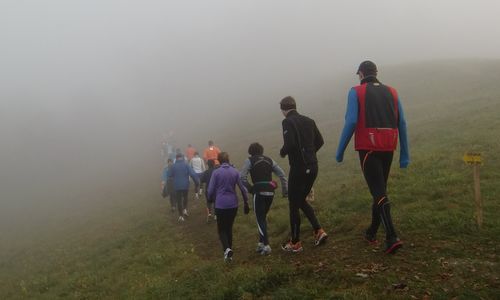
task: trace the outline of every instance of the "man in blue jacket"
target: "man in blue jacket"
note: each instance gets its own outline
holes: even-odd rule
[[[372,223],[365,233],[365,239],[371,244],[377,243],[376,234],[381,221],[384,226],[386,233],[386,253],[394,254],[403,244],[397,236],[391,217],[389,198],[386,191],[387,183],[394,152],[397,146],[398,134],[400,141],[400,168],[406,168],[410,162],[407,137],[406,123],[402,106],[396,90],[389,86],[382,84],[377,78],[378,69],[372,61],[365,61],[360,64],[357,73],[361,84],[352,88],[349,93],[345,123],[340,139],[336,155],[337,162],[342,162],[345,150],[353,134],[355,133],[355,150],[358,151],[361,167],[373,199],[372,210]]]
[[[169,177],[173,178],[173,183],[179,216],[178,222],[184,221],[184,217],[188,216],[187,206],[188,202],[189,178],[190,176],[197,186],[199,184],[199,180],[196,173],[193,170],[186,162],[182,153],[177,153],[175,162],[169,170]]]

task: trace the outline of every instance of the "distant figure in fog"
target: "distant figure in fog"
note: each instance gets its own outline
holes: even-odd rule
[[[199,179],[205,170],[205,164],[203,160],[199,155],[199,153],[195,151],[193,155],[193,156],[189,162],[189,164],[197,175]],[[195,186],[195,198],[198,200],[201,195],[201,193],[200,186]]]
[[[397,146],[398,134],[400,139],[400,168],[406,168],[410,162],[407,138],[406,125],[403,109],[396,90],[389,86],[382,84],[377,78],[378,69],[372,61],[363,61],[358,68],[357,74],[360,80],[360,85],[353,87],[349,93],[344,127],[340,139],[336,155],[337,162],[342,162],[345,150],[353,134],[355,134],[355,150],[358,151],[361,168],[373,199],[372,208],[372,219],[371,224],[364,235],[369,244],[377,244],[376,234],[381,222],[385,228],[386,234],[386,245],[385,252],[393,254],[403,245],[397,235],[392,221],[390,203],[387,194],[387,183],[394,152]]]
[[[188,162],[193,158],[196,151],[196,149],[190,144],[188,144],[188,146],[185,151],[185,156]]]
[[[174,162],[170,159],[167,159],[167,164],[164,168],[162,174],[161,188],[162,192],[162,197],[164,198],[169,197],[170,201],[171,209],[172,212],[174,212],[176,207],[175,200],[175,194],[173,186],[173,181],[171,177],[169,177],[169,170]]]
[[[218,160],[221,164],[220,167],[213,171],[208,188],[208,199],[215,199],[215,211],[217,218],[217,222],[218,232],[224,254],[224,260],[228,262],[232,261],[233,254],[232,245],[233,238],[232,233],[233,224],[237,213],[238,205],[238,198],[236,194],[236,186],[238,186],[243,197],[245,214],[249,214],[248,198],[246,189],[241,181],[239,172],[229,164],[229,156],[225,151],[218,154]]]
[[[191,167],[185,161],[182,153],[178,153],[176,157],[176,161],[169,170],[168,176],[173,179],[173,183],[175,192],[176,202],[179,214],[178,222],[183,222],[185,217],[189,216],[187,209],[188,201],[189,179],[190,176],[195,183],[195,185],[199,185],[199,181],[198,177]]]
[[[213,198],[212,199],[208,197],[208,187],[213,172],[217,166],[215,166],[215,164],[214,160],[208,160],[207,165],[208,165],[208,169],[204,171],[200,178],[200,191],[203,184],[205,185],[205,194],[207,206],[207,217],[206,222],[208,223],[212,220],[210,219],[216,220],[216,218],[214,210],[214,202],[215,202]]]
[[[213,141],[211,139],[208,143],[208,147],[204,150],[203,157],[206,163],[209,159],[214,160],[216,165],[218,165],[219,164],[218,159],[218,154],[222,151],[216,146],[215,146]]]

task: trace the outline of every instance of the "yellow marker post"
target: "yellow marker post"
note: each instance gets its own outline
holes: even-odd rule
[[[482,163],[482,158],[480,153],[468,152],[463,157],[464,162],[473,166],[474,188],[475,193],[476,213],[476,219],[478,227],[482,227],[483,217],[482,202],[481,198],[480,185],[480,176],[479,167]]]

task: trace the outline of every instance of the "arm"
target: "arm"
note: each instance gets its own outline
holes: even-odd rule
[[[196,187],[198,188],[200,183],[199,180],[198,176],[194,171],[192,168],[193,167],[188,166],[189,175],[192,179],[195,184],[195,188]]]
[[[251,163],[249,159],[246,159],[243,166],[241,172],[240,170],[240,175],[241,181],[250,193],[252,193],[253,189],[253,187],[248,181],[248,174],[251,168]]]
[[[202,172],[205,172],[206,171],[206,167],[203,159],[200,159],[202,166]]]
[[[322,136],[320,132],[315,123],[314,122],[315,140],[314,138],[315,149],[316,153],[324,144],[324,141]]]
[[[272,168],[275,175],[276,175],[280,178],[282,189],[282,193],[284,196],[288,195],[288,181],[286,176],[284,172],[278,164],[273,160],[273,163]]]
[[[345,122],[344,126],[339,142],[336,155],[336,162],[342,162],[343,158],[344,152],[351,139],[356,127],[358,114],[358,103],[357,94],[355,90],[351,89],[348,96],[348,100],[345,118]]]
[[[207,190],[208,199],[215,199],[216,186],[217,176],[217,172],[214,171],[209,182]]]
[[[295,132],[293,129],[293,127],[287,119],[282,120],[283,136],[284,144],[282,147],[280,151],[280,157],[284,157],[289,154],[291,150],[295,147],[296,143]]]
[[[168,168],[164,168],[162,172],[161,183],[161,188],[163,191],[168,178]]]
[[[238,173],[237,183],[243,197],[244,203],[247,204],[248,204],[248,198],[247,191],[245,187],[242,182],[240,177]]]
[[[410,161],[409,148],[407,136],[407,131],[406,120],[405,120],[403,108],[399,99],[398,100],[398,115],[399,113],[398,127],[400,142],[400,167],[405,169],[408,165]]]

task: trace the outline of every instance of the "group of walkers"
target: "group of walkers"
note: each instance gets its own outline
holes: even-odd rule
[[[311,204],[306,200],[318,175],[318,161],[316,153],[324,144],[323,138],[314,120],[298,112],[295,99],[289,96],[280,100],[280,108],[284,117],[282,122],[283,144],[279,153],[281,157],[288,157],[290,169],[287,177],[280,166],[271,158],[265,155],[263,146],[257,142],[250,144],[248,150],[249,158],[244,161],[243,167],[239,170],[232,166],[227,152],[223,152],[210,141],[201,158],[196,150],[190,144],[183,155],[178,148],[174,159],[168,157],[162,178],[162,189],[164,197],[170,196],[172,211],[177,209],[180,223],[189,215],[187,210],[189,178],[195,183],[195,198],[199,199],[203,192],[202,183],[205,187],[205,196],[207,203],[207,221],[216,220],[218,233],[224,255],[225,261],[231,261],[233,256],[232,229],[238,208],[237,186],[240,191],[243,199],[244,214],[248,214],[250,210],[248,193],[252,194],[252,204],[255,215],[259,237],[256,251],[264,256],[272,252],[267,231],[267,215],[272,204],[278,183],[271,178],[273,173],[280,179],[282,195],[289,198],[290,239],[281,246],[282,250],[294,253],[304,251],[300,238],[301,210],[313,228],[314,246],[320,246],[327,240],[328,235],[321,225]],[[385,229],[385,253],[394,254],[403,244],[397,235],[391,216],[391,208],[387,192],[387,182],[393,157],[399,138],[400,142],[400,168],[406,168],[410,162],[404,112],[397,93],[395,89],[380,82],[377,78],[378,71],[376,65],[370,61],[363,61],[358,68],[357,73],[361,82],[349,91],[344,127],[339,142],[335,160],[342,163],[345,150],[353,135],[355,135],[355,149],[359,154],[361,169],[373,199],[371,224],[363,234],[368,244],[377,244],[377,232],[381,223]]]

